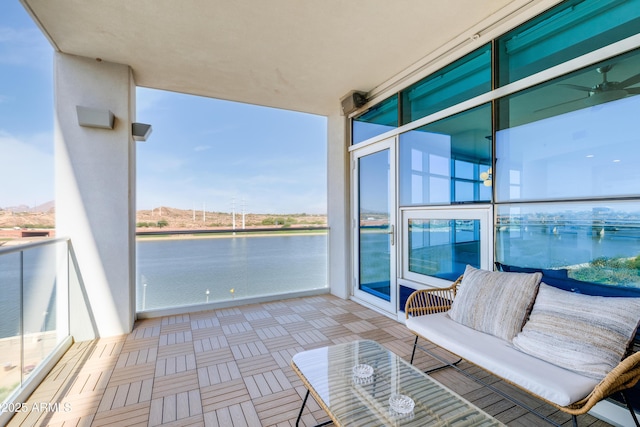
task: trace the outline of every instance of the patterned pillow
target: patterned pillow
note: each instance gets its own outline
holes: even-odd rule
[[[541,273],[517,273],[495,272],[477,269],[471,266],[467,266],[460,286],[448,315],[455,321],[471,328],[496,336],[510,342],[520,332],[534,300],[541,278]]]
[[[559,366],[579,373],[600,380],[620,362],[635,334],[636,328],[640,320],[640,298],[590,296],[561,290],[542,283],[529,319],[521,332],[513,340],[514,346],[524,352]]]

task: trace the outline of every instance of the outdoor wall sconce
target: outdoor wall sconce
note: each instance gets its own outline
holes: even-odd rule
[[[105,129],[113,129],[114,127],[115,116],[110,110],[93,108],[80,106],[76,106],[78,121],[79,125],[85,127],[89,127]],[[152,130],[152,126],[149,124],[133,122],[131,126],[131,132],[132,136],[135,141],[146,141]]]
[[[132,125],[132,136],[135,141],[145,141],[151,133],[153,127],[149,124],[139,123],[134,122]]]
[[[106,129],[113,129],[115,117],[113,113],[109,110],[86,107],[80,106],[76,106],[78,121],[79,125],[85,127],[90,127]]]
[[[367,101],[365,92],[357,91],[351,91],[341,98],[342,111],[345,116],[350,114],[365,104]]]

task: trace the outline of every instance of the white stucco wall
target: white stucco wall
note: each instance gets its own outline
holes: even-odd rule
[[[328,245],[329,269],[328,275],[331,293],[342,298],[350,297],[349,279],[351,252],[349,248],[349,220],[350,216],[349,197],[350,187],[349,166],[349,154],[347,148],[347,139],[346,118],[338,112],[328,117],[327,124],[327,140],[328,160],[327,164],[328,196],[327,200],[329,235]]]
[[[80,276],[71,290],[71,333],[76,340],[90,339],[94,335],[103,337],[127,333],[131,330],[135,317],[135,234],[135,146],[131,134],[131,125],[135,112],[135,87],[130,66],[56,53],[54,60],[55,120],[56,234],[61,237],[70,237],[74,251]],[[78,126],[76,106],[110,110],[116,116],[113,130]]]

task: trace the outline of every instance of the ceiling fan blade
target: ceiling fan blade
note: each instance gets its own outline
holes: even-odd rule
[[[638,88],[631,88],[623,89],[629,94],[640,94],[640,87]]]
[[[592,91],[592,88],[584,86],[575,85],[571,84],[558,84],[561,86],[567,87],[573,89],[589,92]]]
[[[620,87],[625,88],[628,86],[631,86],[635,84],[640,82],[640,73],[639,73],[619,83]]]

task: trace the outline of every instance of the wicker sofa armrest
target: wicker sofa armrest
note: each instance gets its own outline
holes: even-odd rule
[[[418,316],[448,311],[455,297],[458,286],[462,280],[463,276],[460,276],[450,287],[444,288],[438,288],[419,290],[412,293],[407,300],[405,307],[405,313],[407,319],[410,316]]]
[[[583,399],[572,404],[566,407],[557,407],[568,413],[578,415],[588,412],[595,404],[617,392],[633,387],[640,379],[640,352],[636,352],[625,358],[611,371],[607,375],[594,389],[590,394]]]

